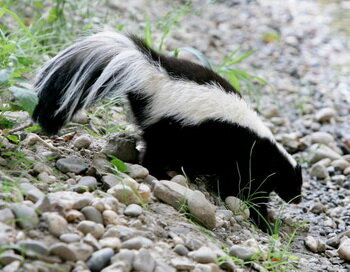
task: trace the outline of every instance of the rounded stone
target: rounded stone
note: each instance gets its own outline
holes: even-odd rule
[[[235,245],[231,247],[229,253],[231,256],[236,257],[240,259],[245,260],[250,259],[255,253],[256,252],[252,250],[248,247],[241,246],[237,245]]]
[[[79,148],[77,149],[88,148],[91,144],[91,139],[90,137],[86,135],[82,135],[82,136],[77,137],[74,141],[73,143],[74,147]]]
[[[93,253],[89,259],[86,263],[91,272],[99,272],[110,263],[110,260],[114,253],[113,249],[109,248],[104,248]]]
[[[78,181],[78,185],[86,186],[91,191],[97,188],[97,181],[95,177],[89,176],[85,176],[83,177]]]
[[[60,214],[47,212],[43,214],[43,218],[46,223],[48,227],[49,232],[55,236],[58,237],[62,234],[66,232],[67,230],[68,223],[67,223],[66,219],[59,215]]]
[[[56,166],[61,172],[66,173],[71,172],[76,174],[80,174],[84,172],[88,169],[89,165],[82,160],[78,158],[73,157],[67,157],[69,158],[64,158],[57,160],[56,165]]]
[[[103,235],[105,229],[104,228],[102,224],[94,223],[96,222],[90,221],[85,220],[81,222],[80,222],[77,227],[78,230],[85,234],[90,233],[96,238],[98,239],[99,238]]]
[[[199,263],[215,263],[217,258],[217,257],[214,251],[207,247],[201,247],[201,248],[197,250],[190,253],[189,254],[190,257],[195,261]]]
[[[141,215],[143,211],[142,207],[136,204],[131,204],[129,205],[128,205],[124,211],[124,214],[128,216],[135,217],[137,217]]]
[[[67,233],[60,235],[59,239],[63,242],[68,243],[70,243],[79,242],[81,239],[80,235],[73,233]]]
[[[185,256],[188,255],[189,251],[184,245],[179,244],[174,247],[174,252],[181,256]]]
[[[95,208],[91,206],[86,206],[88,207],[84,207],[81,211],[87,220],[93,221],[97,223],[102,224],[104,223],[102,215],[100,211]]]

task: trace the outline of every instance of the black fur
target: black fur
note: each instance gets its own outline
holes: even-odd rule
[[[197,125],[185,126],[175,118],[165,116],[156,123],[143,127],[143,137],[146,143],[146,151],[142,163],[154,175],[159,178],[167,178],[167,170],[174,170],[180,173],[183,169],[191,179],[203,175],[215,175],[219,181],[219,192],[221,197],[231,196],[238,196],[254,206],[250,209],[252,218],[264,231],[268,231],[270,227],[269,223],[261,218],[267,219],[266,206],[270,192],[275,191],[286,201],[300,202],[302,180],[300,166],[293,167],[288,159],[271,140],[260,137],[249,128],[238,125],[235,120],[231,122],[207,119]],[[73,76],[81,67],[81,58],[72,55],[72,59],[50,77],[39,96],[39,102],[32,117],[48,132],[52,134],[57,132],[65,122],[65,111],[55,115],[55,111],[59,108],[63,94],[67,91],[67,86]],[[179,79],[193,81],[199,84],[209,84],[214,82],[222,87],[225,91],[239,95],[235,89],[224,79],[212,71],[200,65],[183,60],[158,54],[139,39],[132,36],[131,38],[138,48],[147,58],[151,64],[161,66],[174,81]],[[143,93],[142,90],[131,90],[125,94],[130,102],[131,108],[138,124],[142,125],[148,113],[147,108],[152,101],[152,97]],[[84,98],[88,95],[88,89],[97,79],[109,61],[108,59],[90,74],[84,86],[84,92],[80,95],[78,104],[74,109],[74,113],[82,107]],[[42,74],[36,86],[49,74],[50,66]],[[100,89],[95,100],[100,99]],[[72,104],[67,106],[67,112]]]

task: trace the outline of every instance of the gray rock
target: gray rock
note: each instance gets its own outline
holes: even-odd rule
[[[116,185],[107,191],[107,192],[116,198],[121,202],[128,205],[131,204],[140,204],[140,199],[138,195],[136,194],[135,190],[128,186],[123,184],[118,184]]]
[[[56,213],[47,212],[43,214],[43,218],[46,223],[48,227],[49,232],[55,236],[58,237],[66,232],[67,232],[68,223],[67,222],[65,218]]]
[[[96,223],[92,221],[90,221],[84,220],[86,221],[82,221],[78,224],[77,229],[85,234],[90,233],[96,238],[98,239],[103,235],[104,231],[105,230],[103,225],[101,224]]]
[[[143,248],[139,250],[139,251],[135,256],[133,260],[133,269],[138,271],[149,272],[153,272],[155,267],[155,261],[151,254],[150,254],[149,250]]]
[[[51,204],[49,199],[45,194],[45,196],[41,198],[36,202],[34,206],[38,213],[43,213],[51,210]]]
[[[127,135],[123,133],[119,133],[119,134],[113,136],[109,138],[107,143],[102,152],[116,157],[125,162],[127,162],[132,163],[137,162],[139,153],[137,149],[136,148],[136,143],[137,143],[135,138],[129,135]]]
[[[62,243],[58,243],[53,245],[50,249],[50,253],[59,257],[63,260],[66,261],[76,261],[78,260],[85,261],[89,258],[93,251],[93,248],[89,245],[82,243],[72,243],[68,244]]]
[[[110,263],[110,260],[114,253],[113,249],[109,248],[105,248],[98,251],[94,252],[86,263],[89,268],[92,272],[99,272]]]
[[[156,266],[154,272],[176,272],[176,269],[170,266],[161,260],[157,259],[156,262]]]
[[[343,175],[336,175],[331,177],[331,181],[341,186],[343,186],[344,183],[346,179],[347,178]]]
[[[315,144],[310,147],[310,159],[311,163],[315,163],[325,158],[330,158],[328,159],[334,160],[341,159],[341,158],[340,154],[339,154],[327,146],[323,145]]]
[[[73,233],[67,233],[60,235],[59,239],[62,241],[66,243],[70,243],[79,242],[81,238],[80,235]]]
[[[112,256],[111,262],[114,263],[122,262],[124,264],[125,270],[122,271],[131,271],[134,258],[135,254],[133,250],[123,249],[121,249],[118,254],[116,254],[113,258]]]
[[[80,174],[84,172],[88,169],[89,165],[82,160],[78,158],[72,157],[66,157],[68,158],[63,158],[56,161],[56,166],[61,172],[66,173],[71,172],[76,174]]]
[[[341,170],[345,170],[348,167],[350,167],[350,163],[343,159],[341,159],[333,161],[331,165],[336,168]]]
[[[27,198],[28,199],[35,203],[36,202],[41,198],[45,196],[45,194],[36,187],[30,183],[20,183],[19,186],[21,189],[23,193]]]
[[[313,165],[310,170],[310,175],[315,177],[319,179],[324,179],[328,177],[329,176],[326,167],[319,163],[317,163]]]
[[[324,212],[326,208],[325,207],[324,205],[320,203],[318,203],[314,204],[311,208],[310,211],[316,214],[320,214]]]
[[[333,118],[336,117],[336,111],[332,108],[323,108],[321,109],[315,113],[315,119],[320,122],[328,121]]]
[[[92,203],[93,197],[90,195],[84,195],[81,197],[77,197],[74,199],[74,203],[72,207],[73,209],[80,210],[85,207],[90,205],[91,201]]]
[[[324,252],[325,250],[325,243],[319,239],[314,238],[314,237],[309,235],[309,236],[306,237],[304,241],[306,247],[311,251],[316,253],[319,252]]]
[[[181,175],[178,175],[174,176],[171,180],[171,181],[179,184],[183,186],[187,186],[188,185],[187,178],[185,176]]]
[[[87,135],[82,135],[78,137],[74,140],[73,144],[74,146],[75,147],[79,149],[86,148],[88,148],[91,144],[91,138]]]
[[[83,242],[90,245],[95,249],[93,250],[100,250],[101,248],[101,246],[97,240],[92,234],[88,233],[83,239]]]
[[[102,248],[110,248],[119,250],[121,247],[121,242],[119,238],[115,237],[105,237],[107,238],[100,239],[99,242]]]
[[[244,218],[249,218],[250,212],[249,213],[249,209],[247,206],[243,201],[238,198],[233,196],[230,196],[225,199],[225,204],[227,205],[228,209],[232,211],[235,214],[244,216]]]
[[[108,189],[111,188],[120,183],[120,178],[119,178],[112,174],[107,174],[102,177],[102,182],[104,186]]]
[[[316,143],[321,144],[328,145],[334,142],[334,138],[331,134],[324,132],[314,132],[314,133],[310,135],[311,141],[311,143]]]
[[[340,242],[340,240],[338,236],[334,236],[336,237],[329,238],[326,242],[326,244],[335,248],[337,248],[339,246]]]
[[[341,242],[337,252],[338,252],[340,258],[347,261],[350,261],[350,239],[348,238],[346,238],[341,241]]]
[[[144,237],[138,236],[140,237],[135,237],[125,241],[121,244],[121,248],[126,249],[139,249],[143,247],[150,247],[155,243],[149,239]]]
[[[83,124],[88,124],[90,120],[89,116],[81,111],[80,111],[76,113],[73,117],[71,121],[74,123]]]
[[[138,179],[143,179],[149,175],[149,171],[147,169],[140,165],[136,164],[128,164],[128,174],[131,178]]]
[[[12,205],[11,203],[11,208],[17,220],[16,222],[19,227],[23,229],[32,229],[37,227],[39,223],[39,219],[35,211],[34,207],[30,207],[24,204],[20,203],[13,203]]]
[[[2,268],[2,272],[15,272],[19,271],[19,270],[21,263],[20,261],[15,261],[11,263]]]
[[[109,225],[118,225],[120,223],[119,218],[119,216],[115,211],[111,210],[105,210],[102,215],[103,215],[104,222],[106,226]]]
[[[179,244],[174,247],[174,252],[180,255],[181,256],[187,256],[189,252],[189,250],[183,245]]]
[[[201,248],[195,251],[189,253],[189,256],[195,261],[199,263],[205,263],[203,264],[210,263],[216,263],[217,257],[214,251],[207,247],[201,247]]]
[[[33,251],[41,255],[47,256],[49,253],[49,249],[43,242],[32,240],[23,240],[18,243],[18,245],[21,247],[27,250]]]
[[[190,270],[190,271],[194,269],[195,267],[194,263],[189,260],[186,258],[172,258],[171,261],[171,265],[177,269],[178,270]]]
[[[11,263],[16,261],[23,262],[24,260],[24,258],[22,256],[15,254],[11,251],[6,251],[1,254],[0,255],[0,263],[4,265],[7,265]]]
[[[187,197],[191,194],[191,190],[185,187],[174,182],[168,181],[160,181],[158,182],[157,182],[154,188],[154,195],[159,199],[172,206],[177,209],[181,209],[186,203]]]
[[[72,210],[68,211],[65,215],[65,219],[69,222],[74,222],[81,221],[85,220],[85,216],[79,211],[75,210]]]
[[[129,205],[128,205],[124,211],[124,214],[128,216],[135,217],[137,217],[141,215],[143,211],[142,207],[136,204],[131,204]]]
[[[215,228],[216,224],[216,213],[215,215],[216,206],[212,205],[205,197],[204,194],[199,191],[193,191],[188,197],[188,206],[189,210],[194,217],[196,221],[197,221],[204,225],[206,228],[211,229]]]
[[[236,245],[235,245],[231,247],[229,253],[230,255],[238,258],[244,260],[250,259],[255,253],[255,251],[248,247]]]
[[[78,185],[82,185],[88,187],[89,190],[91,191],[96,189],[97,187],[97,181],[95,177],[89,176],[85,176],[83,177],[78,181]]]
[[[39,174],[38,177],[39,180],[45,183],[51,183],[56,181],[56,177],[52,175],[50,175],[46,172],[43,172]]]
[[[84,215],[87,221],[88,220],[93,221],[95,222],[103,225],[104,221],[101,212],[94,207],[90,206],[86,206],[88,207],[84,207],[81,211]]]
[[[12,209],[6,208],[4,208],[0,210],[0,222],[1,222],[10,226],[12,226],[13,225],[15,216],[11,210]]]

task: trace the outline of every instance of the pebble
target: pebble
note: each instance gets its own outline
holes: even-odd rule
[[[328,121],[333,118],[336,117],[336,111],[332,108],[323,108],[321,109],[315,113],[315,119],[320,122],[323,122]]]
[[[310,135],[311,141],[311,143],[317,143],[321,144],[328,145],[334,142],[334,138],[331,134],[324,132],[315,132]]]
[[[181,209],[185,203],[188,195],[191,193],[191,190],[177,183],[170,181],[164,181],[160,180],[162,181],[157,182],[154,188],[153,194],[159,199],[177,209]]]
[[[86,263],[86,264],[91,271],[92,272],[99,272],[110,263],[110,260],[114,253],[113,249],[109,248],[104,248],[93,253],[89,259]]]
[[[131,204],[129,205],[128,205],[124,211],[124,214],[128,216],[135,217],[137,217],[141,215],[143,211],[142,207],[136,204]]]
[[[21,263],[20,261],[15,261],[11,263],[2,268],[2,270],[0,271],[5,272],[15,272],[19,271],[19,270]]]
[[[251,258],[256,252],[253,250],[251,248],[238,245],[235,245],[230,248],[229,253],[231,256],[236,257],[243,260],[247,260]]]
[[[341,186],[343,186],[344,183],[346,179],[347,178],[343,175],[336,175],[331,177],[331,181]]]
[[[309,236],[306,237],[304,241],[306,247],[311,251],[317,253],[324,252],[326,247],[325,243],[319,239],[314,238],[314,237],[309,235]]]
[[[88,187],[89,190],[92,191],[96,189],[97,187],[97,181],[95,177],[89,176],[85,176],[83,177],[78,181],[78,185],[82,185]]]
[[[310,155],[310,159],[311,163],[315,163],[325,158],[330,158],[328,159],[334,160],[341,159],[341,155],[336,152],[329,147],[324,145],[315,144],[311,146],[309,150]]]
[[[81,239],[80,235],[73,233],[67,233],[60,235],[59,239],[63,242],[68,243],[70,243],[79,242]]]
[[[48,227],[49,232],[55,236],[58,237],[66,232],[67,232],[68,223],[67,223],[66,219],[59,215],[60,214],[47,212],[43,214],[43,218]]]
[[[133,261],[133,269],[137,271],[149,272],[153,272],[156,264],[154,259],[150,253],[148,249],[145,249],[143,248],[139,250],[137,254],[135,254]]]
[[[128,205],[131,204],[140,204],[140,200],[137,195],[135,191],[133,189],[126,185],[120,184],[118,184],[116,185],[107,191],[107,192],[115,197],[121,202]]]
[[[195,261],[199,263],[207,264],[208,263],[216,263],[217,257],[214,251],[207,247],[201,247],[201,248],[195,251],[189,253],[189,256]]]
[[[12,211],[12,210],[8,208],[4,208],[0,210],[0,222],[1,222],[10,226],[12,226],[14,221],[15,216]]]
[[[92,221],[83,220],[85,221],[82,221],[78,224],[77,229],[85,234],[90,233],[96,238],[99,239],[103,234],[105,230],[103,225]]]
[[[26,199],[30,200],[35,203],[36,202],[41,198],[45,196],[45,194],[40,190],[36,187],[30,183],[20,183],[19,186],[21,189],[24,195],[26,195]]]
[[[17,243],[22,249],[33,251],[41,255],[45,255],[45,256],[49,255],[49,249],[43,242],[32,240],[23,240]]]
[[[128,164],[128,174],[131,178],[136,179],[143,179],[147,177],[149,175],[149,171],[147,169],[140,165],[136,164]]]
[[[81,149],[85,148],[84,149],[88,148],[91,144],[92,141],[91,140],[90,136],[86,135],[82,135],[78,137],[74,140],[73,144],[75,148]]]
[[[62,243],[57,243],[50,247],[50,253],[59,257],[63,260],[66,261],[76,261],[78,260],[85,261],[89,258],[93,251],[93,249],[90,245],[83,243],[78,242],[76,243],[72,243],[68,244]]]
[[[71,172],[77,174],[81,174],[87,170],[89,166],[89,165],[82,160],[78,158],[74,157],[66,157],[68,158],[63,158],[56,161],[56,166],[61,172],[66,173]]]
[[[7,265],[11,263],[16,261],[20,261],[21,263],[25,260],[24,259],[22,256],[16,254],[11,251],[6,251],[0,254],[0,263],[4,265]]]
[[[331,163],[332,166],[341,170],[345,170],[348,167],[350,167],[350,163],[343,159],[338,159],[340,160],[336,160]]]
[[[70,210],[65,214],[65,218],[68,222],[72,222],[85,220],[85,217],[82,212],[75,210]]]
[[[204,226],[209,229],[212,229],[216,227],[216,217],[215,210],[216,212],[216,207],[207,200],[202,192],[198,191],[192,191],[188,196],[187,200],[188,208],[190,212],[194,217],[194,220],[198,221],[200,223]]]
[[[94,207],[90,206],[88,206],[81,209],[81,211],[85,217],[86,220],[94,221],[95,222],[103,225],[104,221],[101,212]]]
[[[88,115],[84,113],[81,111],[78,112],[73,116],[71,121],[74,123],[83,124],[88,124],[90,120]]]
[[[54,175],[50,175],[46,172],[43,172],[41,173],[37,176],[39,180],[45,183],[52,183],[56,181],[57,180],[55,176]]]
[[[16,218],[16,223],[20,228],[25,229],[33,229],[37,227],[39,223],[39,219],[37,214],[35,211],[34,207],[29,206],[21,203],[15,203],[11,204],[11,206],[12,211]]]
[[[90,245],[95,249],[93,250],[100,250],[102,248],[98,241],[97,240],[92,234],[89,233],[83,238],[83,242]]]
[[[120,223],[118,214],[115,211],[111,210],[107,210],[103,211],[103,214],[102,214],[105,225],[118,225]]]
[[[102,177],[102,183],[107,189],[111,188],[120,183],[120,178],[119,178],[112,174],[107,174]]]
[[[187,178],[185,176],[181,175],[178,175],[174,176],[172,179],[171,177],[171,181],[179,184],[186,187],[187,186],[188,186]]]
[[[181,256],[187,256],[189,252],[189,250],[183,245],[179,244],[174,247],[174,252],[180,255]]]
[[[225,199],[225,203],[227,206],[229,210],[231,210],[234,214],[238,215],[242,215],[246,218],[249,218],[250,214],[249,209],[243,201],[238,198],[233,196],[230,196]]]
[[[324,205],[320,203],[318,203],[314,204],[311,208],[310,211],[316,214],[320,214],[324,212],[326,209]]]
[[[111,248],[117,250],[119,250],[121,247],[121,242],[119,238],[115,237],[107,237],[99,240],[99,242],[102,248]]]
[[[325,166],[319,163],[317,163],[313,165],[310,170],[310,175],[315,177],[319,179],[324,179],[328,177],[329,175],[327,170]]]
[[[191,271],[195,268],[195,264],[189,260],[184,258],[172,258],[171,261],[171,265],[177,269],[178,270],[182,270]]]
[[[134,250],[122,249],[116,254],[116,255],[112,257],[111,262],[114,263],[122,263],[124,268],[126,269],[122,271],[131,271],[135,255]]]
[[[121,248],[128,249],[139,249],[143,247],[150,247],[155,243],[149,239],[144,237],[138,236],[140,237],[135,237],[125,241],[121,244]]]
[[[337,252],[338,252],[340,258],[347,261],[350,261],[350,239],[346,237],[346,238],[342,240],[340,244]]]
[[[91,201],[90,205],[94,207],[101,212],[105,211],[106,210],[112,210],[117,212],[118,211],[119,203],[117,199],[113,197],[105,197],[101,198],[95,198]]]
[[[133,163],[137,161],[139,153],[136,147],[137,142],[135,137],[122,133],[119,133],[109,138],[107,143],[104,147],[102,151],[104,153],[108,153],[106,154],[112,155],[125,162]]]

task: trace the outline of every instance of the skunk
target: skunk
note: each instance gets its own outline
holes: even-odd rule
[[[302,176],[300,167],[293,158],[274,138],[271,132],[264,124],[255,111],[243,100],[241,96],[227,81],[211,70],[192,62],[160,54],[153,50],[137,37],[113,32],[103,32],[85,38],[62,51],[45,65],[39,75],[34,87],[38,93],[39,100],[32,117],[47,133],[54,134],[79,110],[107,97],[127,97],[137,124],[142,130],[146,148],[142,163],[155,176],[160,179],[168,178],[167,170],[183,171],[191,178],[203,175],[213,175],[217,177],[220,197],[237,196],[248,201],[253,206],[250,212],[253,220],[263,231],[269,231],[270,226],[267,220],[267,205],[269,194],[274,191],[287,202],[299,203],[301,199]]]

